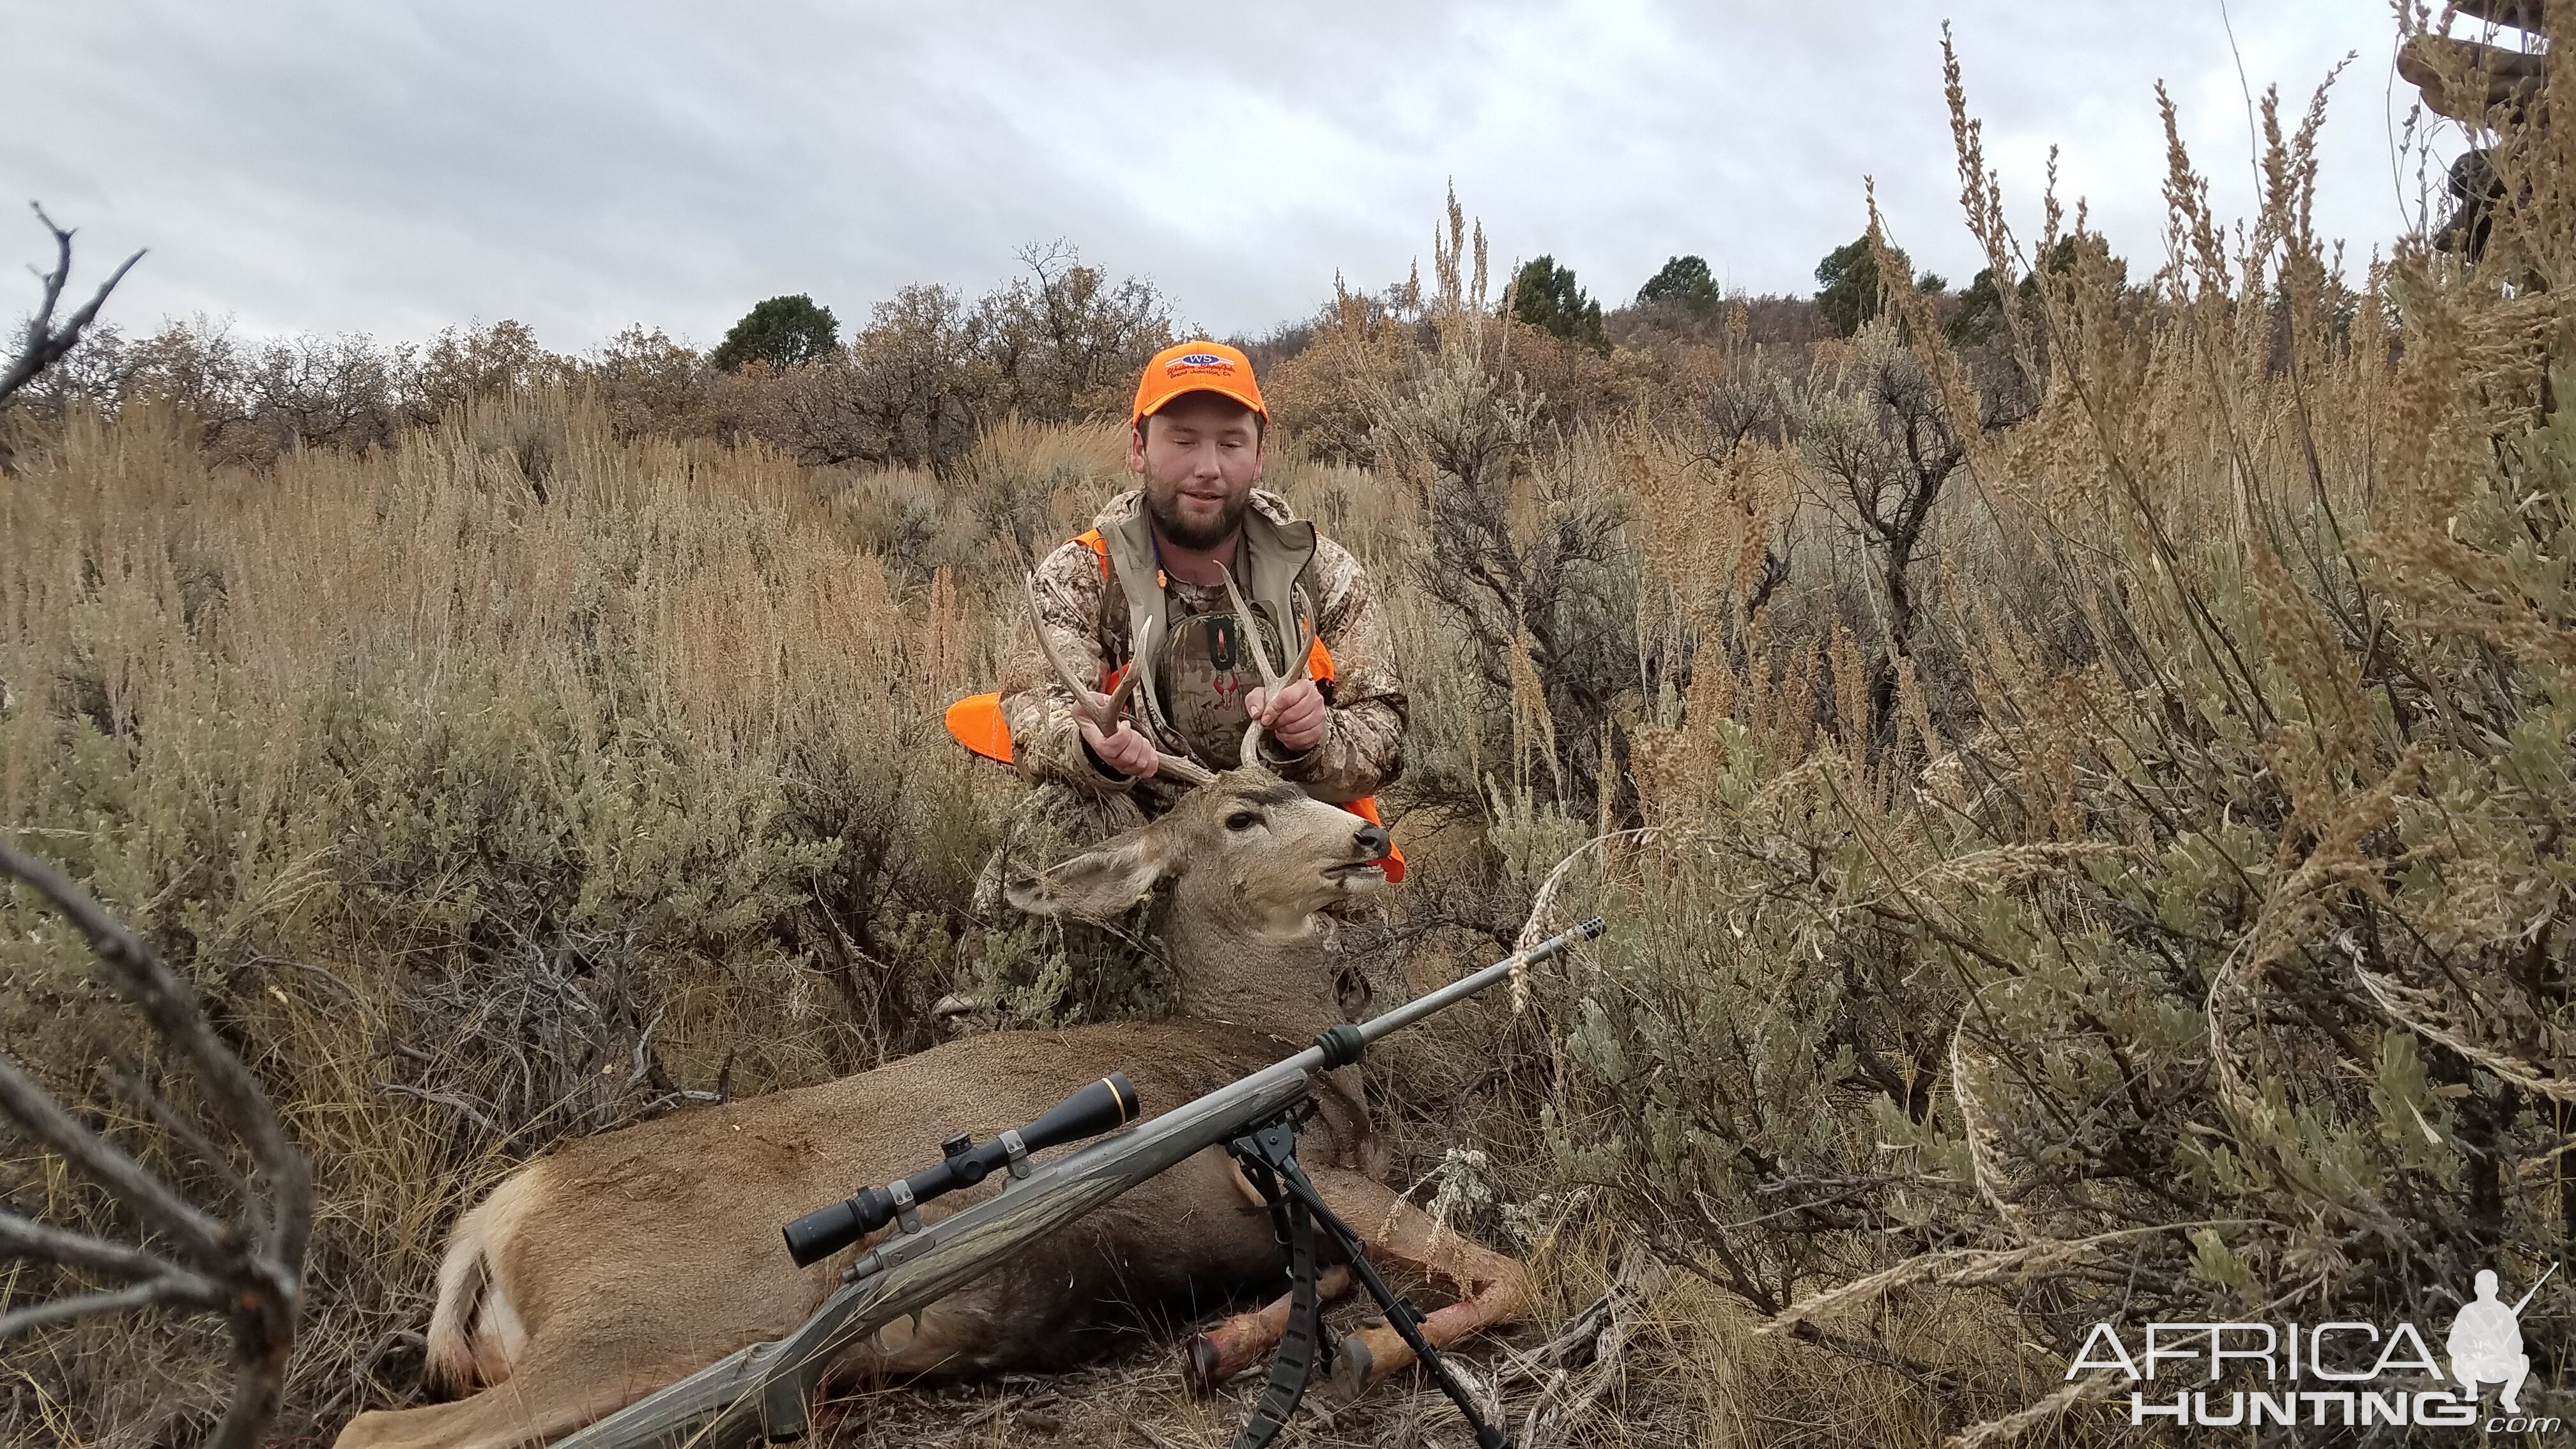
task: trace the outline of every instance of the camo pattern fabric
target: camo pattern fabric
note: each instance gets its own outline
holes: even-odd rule
[[[1260,664],[1251,655],[1255,633],[1268,662],[1275,668],[1285,652],[1277,634],[1256,615],[1249,630],[1232,610],[1221,586],[1210,588],[1173,579],[1166,588],[1168,633],[1157,647],[1154,676],[1162,720],[1174,751],[1218,771],[1239,764],[1243,736],[1250,720],[1246,697],[1261,684]]]
[[[1316,611],[1317,634],[1334,659],[1336,679],[1323,686],[1331,711],[1325,737],[1305,753],[1286,757],[1265,737],[1263,762],[1319,800],[1340,803],[1374,794],[1399,775],[1407,705],[1391,629],[1375,586],[1349,551],[1321,536],[1304,581]],[[1001,707],[1012,737],[1015,760],[1031,784],[1053,781],[1092,795],[1130,794],[1149,817],[1166,810],[1182,788],[1158,778],[1138,781],[1113,777],[1094,764],[1080,741],[1072,697],[1051,671],[1024,609],[1017,620],[1004,658]],[[1124,590],[1104,577],[1097,556],[1083,543],[1068,541],[1043,558],[1034,573],[1039,606],[1059,652],[1074,671],[1096,682],[1110,666],[1126,663],[1131,634]],[[1105,529],[1133,519],[1143,500],[1133,489],[1112,502],[1099,519]],[[1293,517],[1279,496],[1255,489],[1250,505],[1280,523]],[[1172,618],[1205,606],[1206,593],[1175,582]],[[1165,751],[1183,754],[1182,741],[1164,740]],[[1216,764],[1232,764],[1229,746]],[[1216,588],[1216,607],[1224,608],[1222,588]]]

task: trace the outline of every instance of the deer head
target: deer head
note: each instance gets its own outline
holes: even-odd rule
[[[1329,964],[1315,941],[1317,913],[1336,902],[1373,891],[1386,879],[1377,862],[1388,850],[1387,830],[1312,797],[1256,764],[1213,775],[1164,815],[1007,887],[1012,905],[1036,913],[1106,920],[1165,886],[1171,893],[1165,934],[1181,975],[1179,1010],[1187,1016],[1235,1022],[1297,1039],[1341,1020]]]

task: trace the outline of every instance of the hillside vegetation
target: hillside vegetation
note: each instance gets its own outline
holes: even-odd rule
[[[2263,114],[2261,212],[2230,226],[2174,141],[2169,256],[2124,259],[2049,196],[2038,236],[2012,237],[1953,71],[1964,205],[1992,269],[1981,336],[1946,322],[1873,226],[1884,305],[1848,339],[1785,326],[1739,299],[1550,334],[1495,295],[1483,236],[1452,202],[1424,281],[1343,298],[1262,358],[1280,424],[1269,482],[1361,556],[1390,596],[1413,689],[1405,780],[1385,797],[1415,874],[1345,939],[1385,1002],[1500,954],[1530,918],[1610,917],[1597,948],[1433,1026],[1376,1066],[1420,1202],[1543,1269],[1537,1342],[1609,1291],[1599,1362],[1513,1371],[1491,1345],[1467,1355],[1544,1443],[1775,1444],[2107,1437],[2126,1415],[2072,1400],[2065,1365],[2095,1321],[2447,1321],[2476,1269],[2528,1286],[2576,1235],[2569,903],[2576,886],[2576,427],[2562,411],[2576,278],[2576,136],[2509,133],[2493,156],[2517,204],[2475,267],[2411,238],[2359,269],[2308,223],[2321,109]],[[1123,390],[1169,318],[1093,273],[1069,284],[1093,322],[1050,332],[1069,264],[1050,257],[1014,302],[908,291],[830,358],[729,373],[651,333],[566,361],[504,325],[395,359],[349,342],[350,382],[254,390],[204,328],[108,349],[0,440],[0,820],[139,925],[200,984],[315,1160],[320,1208],[285,1434],[323,1441],[351,1411],[414,1397],[435,1252],[455,1215],[510,1167],[568,1135],[861,1069],[934,1042],[939,997],[1026,978],[1041,936],[976,930],[972,887],[1016,784],[946,740],[941,709],[990,681],[1027,566],[1123,484]],[[215,1408],[220,1342],[152,1321],[59,1328],[13,1347],[0,1371],[0,1433],[13,1443],[186,1444]],[[0,1041],[180,1180],[229,1190],[117,1084],[156,1072],[72,939],[25,898],[0,898]],[[1119,1413],[1059,1409],[1066,1443],[1224,1443],[1227,1414],[1178,1405],[1169,1376]],[[103,1210],[58,1164],[11,1140],[0,1186],[12,1208],[72,1222]],[[1455,1433],[1394,1388],[1312,1430],[1317,1444]],[[2522,1317],[2540,1403],[2556,1403],[2576,1288],[2561,1274]],[[62,1292],[70,1277],[27,1268],[9,1298]],[[873,1408],[841,1420],[845,1443],[881,1442]]]

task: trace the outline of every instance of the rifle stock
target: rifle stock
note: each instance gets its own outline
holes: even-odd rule
[[[1013,1253],[1059,1230],[1182,1160],[1286,1109],[1308,1091],[1310,1076],[1336,1064],[1320,1043],[1163,1114],[1088,1144],[1005,1185],[1000,1193],[909,1233],[887,1238],[845,1272],[845,1282],[789,1337],[747,1347],[558,1441],[554,1449],[716,1449],[804,1437],[812,1391],[837,1357],[867,1336],[983,1276]],[[1598,917],[1355,1028],[1361,1046],[1402,1029],[1602,931]]]

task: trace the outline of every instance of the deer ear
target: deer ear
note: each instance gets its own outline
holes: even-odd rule
[[[1010,884],[1004,893],[1013,906],[1031,913],[1101,919],[1112,918],[1148,895],[1179,864],[1173,834],[1157,822],[1126,831],[1099,846]]]

